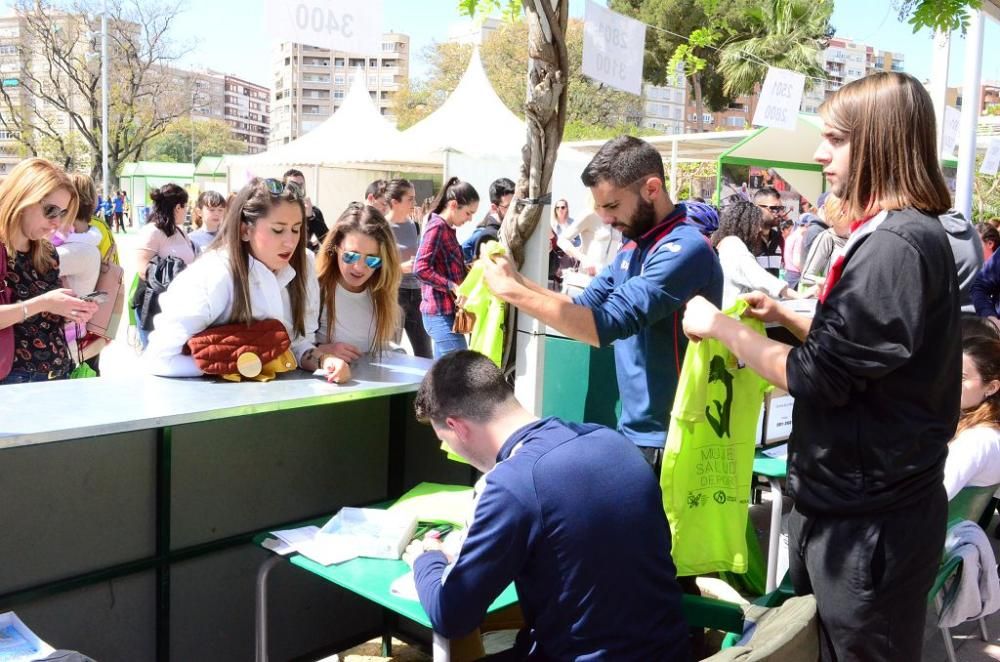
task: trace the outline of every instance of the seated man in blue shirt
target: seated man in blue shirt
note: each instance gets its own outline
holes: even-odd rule
[[[549,290],[518,275],[509,261],[499,256],[485,270],[487,285],[498,297],[571,338],[599,347],[614,344],[617,378],[622,408],[618,429],[642,450],[648,462],[659,472],[668,420],[687,343],[680,322],[685,303],[698,294],[719,306],[722,295],[723,274],[716,253],[695,226],[686,223],[686,209],[683,203],[674,204],[665,189],[663,160],[655,148],[638,138],[623,136],[606,142],[585,169],[581,178],[594,196],[595,210],[604,223],[620,231],[628,241],[610,263],[576,299]]]
[[[439,359],[424,379],[414,402],[418,418],[431,424],[439,438],[485,475],[468,533],[453,564],[434,539],[425,541],[413,564],[418,596],[437,633],[452,639],[471,633],[483,620],[489,606],[513,580],[528,629],[519,637],[520,653],[512,659],[546,660],[687,661],[689,633],[681,612],[681,594],[670,553],[670,536],[658,484],[641,457],[621,434],[600,426],[536,418],[519,404],[496,365],[477,352],[460,351]]]

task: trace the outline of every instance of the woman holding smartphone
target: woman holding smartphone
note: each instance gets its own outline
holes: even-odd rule
[[[66,218],[76,218],[78,196],[72,182],[64,171],[46,159],[32,158],[20,162],[0,184],[0,238],[5,254],[0,270],[6,270],[3,286],[10,288],[12,304],[0,305],[0,329],[13,327],[14,353],[10,372],[1,380],[0,384],[14,384],[67,378],[74,367],[63,330],[66,320],[84,325],[97,309],[97,304],[81,300],[71,290],[60,287],[59,257],[49,239]]]

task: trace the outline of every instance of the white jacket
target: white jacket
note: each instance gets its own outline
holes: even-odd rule
[[[945,541],[945,557],[959,556],[963,563],[962,569],[946,582],[942,590],[943,604],[938,623],[939,627],[952,627],[966,621],[990,615],[1000,608],[1000,581],[998,577],[996,561],[990,542],[981,528],[975,522],[963,521],[950,528]]]
[[[148,372],[164,376],[186,377],[202,375],[191,356],[182,354],[183,347],[192,336],[208,328],[230,323],[234,297],[234,291],[228,253],[220,250],[212,250],[205,253],[178,275],[159,299],[161,312],[154,317],[154,328],[143,356]],[[319,307],[319,287],[312,254],[306,250],[306,275],[305,334],[300,336],[293,332],[290,296],[287,286],[295,277],[295,270],[288,265],[276,274],[251,256],[249,273],[252,316],[254,320],[277,319],[282,321],[291,339],[291,348],[300,365],[303,353],[314,347],[313,340],[317,327]]]

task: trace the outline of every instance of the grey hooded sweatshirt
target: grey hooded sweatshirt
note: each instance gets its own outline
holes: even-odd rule
[[[975,312],[971,299],[971,286],[983,264],[984,258],[983,247],[978,231],[959,211],[952,209],[939,217],[945,230],[953,253],[956,266],[960,292],[960,304],[963,312]]]

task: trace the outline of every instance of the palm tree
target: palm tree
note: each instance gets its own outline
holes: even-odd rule
[[[833,9],[833,0],[764,0],[758,4],[747,9],[739,33],[721,47],[719,72],[724,78],[724,92],[733,97],[752,94],[763,81],[769,66],[796,71],[809,77],[822,78],[826,76],[820,64],[820,55],[832,33],[829,22]],[[812,81],[807,80],[807,88]]]

